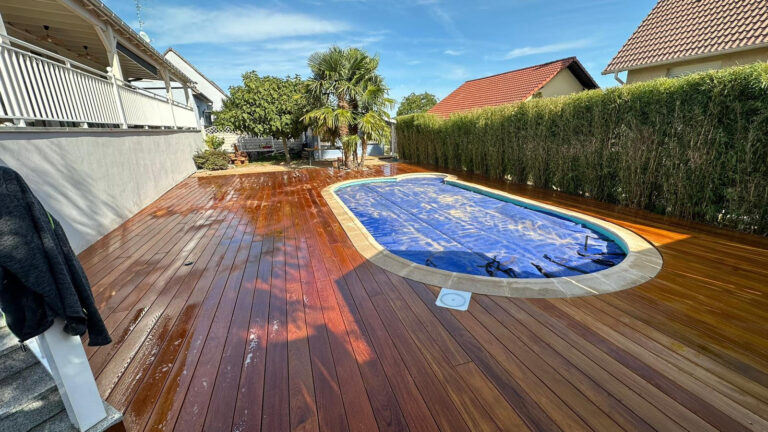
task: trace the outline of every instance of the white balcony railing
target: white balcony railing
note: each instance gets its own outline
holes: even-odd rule
[[[125,127],[139,126],[160,127],[198,128],[197,118],[193,108],[187,106],[131,85],[112,76],[16,39],[5,36],[17,46],[45,54],[45,58],[4,43],[0,44],[0,117],[16,120],[40,120],[113,125]]]

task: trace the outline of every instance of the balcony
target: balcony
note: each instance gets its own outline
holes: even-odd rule
[[[193,108],[168,98],[137,87],[118,78],[110,72],[105,73],[15,38],[8,36],[0,45],[0,119],[19,126],[56,123],[63,126],[139,128],[198,128],[197,118]]]

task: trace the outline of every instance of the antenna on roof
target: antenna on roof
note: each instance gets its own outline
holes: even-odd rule
[[[135,0],[135,5],[136,13],[138,21],[139,29],[139,35],[146,43],[151,43],[151,39],[147,33],[143,31],[144,21],[142,15],[142,11],[143,7],[142,4],[142,0]]]
[[[144,22],[142,16],[142,0],[135,0],[135,4],[136,14],[138,20],[138,24],[140,32],[143,31]]]

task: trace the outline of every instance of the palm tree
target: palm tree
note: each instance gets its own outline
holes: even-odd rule
[[[303,118],[306,124],[312,124],[313,134],[318,136],[321,140],[330,142],[334,145],[340,137],[339,129],[338,126],[340,121],[337,116],[338,112],[331,107],[322,107],[324,108],[314,110],[306,114]]]
[[[367,86],[359,102],[360,114],[356,119],[362,146],[362,155],[358,167],[363,168],[368,146],[368,142],[372,140],[382,144],[388,142],[390,138],[390,128],[386,120],[391,119],[386,110],[394,105],[395,101],[393,99],[386,97],[387,91],[382,82],[375,83],[371,82]]]
[[[372,57],[360,49],[354,48],[343,49],[335,46],[324,52],[316,52],[310,56],[308,63],[313,75],[308,81],[307,87],[314,109],[304,117],[304,121],[318,129],[327,132],[331,131],[342,141],[344,161],[347,168],[352,168],[351,154],[357,155],[357,145],[360,140],[359,133],[363,132],[362,140],[366,148],[368,139],[380,135],[381,125],[373,119],[377,117],[384,123],[382,116],[386,107],[392,103],[386,96],[388,90],[384,84],[383,79],[377,72],[379,61],[377,56]],[[361,123],[367,114],[366,121]]]

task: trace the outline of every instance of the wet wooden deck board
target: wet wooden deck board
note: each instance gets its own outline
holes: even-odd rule
[[[378,166],[363,173],[340,173],[325,169],[187,179],[80,255],[115,343],[110,346],[86,349],[103,397],[124,413],[127,430],[235,431],[506,430],[768,430],[768,240],[555,193],[459,175],[465,179],[600,217],[634,230],[658,246],[666,262],[660,276],[638,288],[601,296],[573,299],[529,300],[474,295],[469,312],[450,311],[433,305],[438,288],[393,275],[361,258],[319,193],[327,185],[354,177],[392,175],[425,170],[409,164]]]

